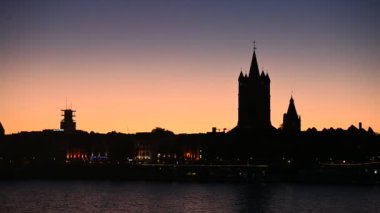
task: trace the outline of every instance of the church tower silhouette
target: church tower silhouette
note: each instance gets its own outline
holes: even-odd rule
[[[241,71],[238,79],[239,83],[238,112],[238,129],[247,129],[255,131],[269,130],[273,129],[271,124],[270,111],[270,79],[268,73],[265,74],[263,70],[260,75],[260,73],[256,55],[256,48],[255,45],[253,49],[253,53],[249,75],[245,74]]]
[[[288,108],[287,113],[284,113],[283,118],[283,126],[282,124],[283,131],[287,132],[294,133],[300,132],[301,128],[301,118],[297,113],[296,108],[294,102],[293,96],[291,96],[291,97]]]

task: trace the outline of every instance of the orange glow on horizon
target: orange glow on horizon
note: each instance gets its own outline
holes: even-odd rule
[[[271,120],[274,127],[279,128],[293,91],[297,111],[301,116],[301,130],[315,127],[319,130],[330,127],[347,129],[352,124],[357,126],[360,121],[366,130],[370,125],[375,132],[380,132],[380,59],[380,36],[378,1],[367,1],[331,2],[327,0],[310,2],[279,1],[275,3],[263,1],[169,1],[63,1],[59,3],[41,0],[30,1],[2,1],[0,23],[0,120],[7,134],[23,131],[40,131],[44,129],[59,129],[61,119],[59,111],[65,107],[65,97],[76,111],[77,129],[105,133],[112,131],[130,133],[151,131],[154,127],[160,127],[179,133],[210,132],[212,127],[230,130],[236,126],[238,114],[238,78],[241,66],[246,73],[249,68],[252,55],[252,41],[256,40],[258,67],[268,72],[271,79]]]
[[[237,125],[238,93],[238,78],[240,63],[245,62],[244,70],[248,70],[251,54],[251,50],[234,57],[228,54],[222,54],[217,57],[194,57],[178,50],[178,54],[161,53],[160,60],[149,55],[142,58],[133,55],[126,62],[111,59],[112,55],[103,60],[96,60],[83,54],[78,60],[65,61],[59,57],[39,55],[27,55],[22,58],[12,59],[23,63],[11,63],[5,67],[7,71],[1,81],[2,96],[4,100],[0,105],[1,110],[0,119],[7,134],[23,131],[39,131],[45,129],[58,129],[61,118],[60,111],[64,106],[66,96],[76,111],[77,129],[104,133],[112,131],[130,133],[151,131],[154,127],[161,127],[179,133],[194,133],[211,131],[212,127],[231,129]],[[324,71],[326,65],[315,66],[309,57],[297,61],[297,67],[293,66],[294,60],[278,59],[278,55],[267,55],[268,50],[262,54],[258,52],[259,65],[265,65],[271,78],[271,115],[272,125],[277,128],[281,126],[283,114],[287,109],[291,92],[293,90],[297,112],[301,115],[301,130],[313,127],[320,129],[333,127],[346,129],[353,123],[356,127],[360,121],[366,129],[371,126],[376,132],[380,131],[380,119],[378,91],[375,81],[370,76],[355,83],[350,76],[340,76],[348,69],[356,69],[351,63],[331,65]],[[360,63],[361,69],[371,70],[374,68]],[[148,62],[142,63],[146,58],[153,58]],[[351,71],[351,76],[356,73]]]

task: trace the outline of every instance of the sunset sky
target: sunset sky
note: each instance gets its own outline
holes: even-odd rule
[[[130,133],[148,131],[160,127],[179,133],[193,133],[210,131],[212,127],[232,129],[237,124],[238,94],[238,77],[241,68],[248,73],[252,54],[252,41],[256,40],[259,67],[269,73],[271,80],[271,115],[273,127],[281,126],[283,114],[287,109],[292,91],[297,110],[302,119],[301,128],[347,128],[353,123],[356,127],[360,121],[366,129],[371,126],[376,132],[380,132],[380,0],[294,1],[226,1],[222,0],[112,1],[99,0],[53,1],[1,0],[0,5],[0,120],[7,134],[23,131],[37,131],[45,129],[58,129],[66,98],[75,110],[78,129],[105,133],[111,131]]]

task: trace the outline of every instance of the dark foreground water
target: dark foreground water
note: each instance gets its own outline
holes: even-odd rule
[[[380,186],[368,185],[340,185],[306,184],[252,184],[230,183],[192,183],[176,182],[98,181],[0,181],[0,212],[380,212]]]

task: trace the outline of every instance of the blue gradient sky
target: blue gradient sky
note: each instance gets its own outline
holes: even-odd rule
[[[59,127],[59,109],[65,107],[65,96],[77,111],[78,128],[89,131],[107,132],[113,130],[124,132],[149,131],[157,125],[178,132],[208,132],[212,126],[231,129],[237,122],[237,78],[241,68],[248,71],[252,52],[252,41],[256,39],[259,66],[269,72],[271,78],[272,124],[278,128],[282,122],[282,114],[286,111],[291,92],[293,92],[297,109],[302,117],[302,129],[338,127],[346,128],[361,121],[364,127],[372,126],[376,132],[380,132],[380,103],[379,99],[380,65],[380,0],[352,1],[184,1],[20,1],[0,1],[0,94],[3,100],[0,104],[0,120],[8,133]]]

